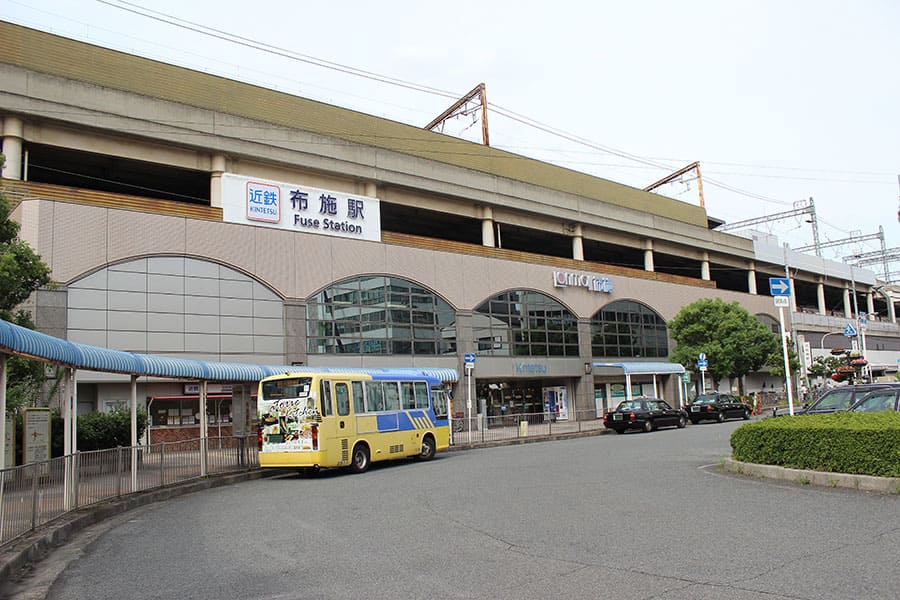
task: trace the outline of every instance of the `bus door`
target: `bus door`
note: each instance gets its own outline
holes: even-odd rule
[[[355,386],[359,385],[359,396],[362,400],[361,384],[357,382],[342,382],[333,383],[333,394],[335,406],[335,421],[334,434],[339,444],[333,450],[340,453],[334,460],[343,465],[350,464],[351,445],[356,437],[356,423],[351,413],[351,403],[355,398],[357,390]],[[351,395],[351,384],[353,388],[353,395]]]

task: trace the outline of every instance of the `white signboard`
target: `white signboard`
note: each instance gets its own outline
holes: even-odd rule
[[[28,408],[24,410],[23,439],[23,464],[50,460],[50,445],[51,421],[49,408]]]
[[[223,200],[223,220],[227,222],[345,238],[377,241],[381,241],[380,218],[380,201],[375,198],[326,190],[295,184],[256,179],[232,174],[224,174],[222,178]]]
[[[0,465],[0,468],[7,468],[15,466],[15,418],[9,416],[6,421],[6,429],[4,439],[5,451],[4,455],[5,465]]]

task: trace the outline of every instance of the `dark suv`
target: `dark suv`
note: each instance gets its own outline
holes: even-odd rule
[[[804,414],[824,414],[847,410],[857,401],[870,392],[882,389],[900,387],[900,383],[872,383],[868,384],[845,385],[833,388],[822,395],[811,404],[795,411],[795,415]]]
[[[722,422],[729,418],[737,418],[750,419],[752,412],[752,408],[738,397],[731,394],[714,392],[700,395],[690,404],[686,408],[690,421],[695,424],[702,420],[713,420]]]

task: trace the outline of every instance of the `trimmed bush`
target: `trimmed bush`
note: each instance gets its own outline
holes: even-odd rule
[[[114,448],[119,446],[128,447],[131,443],[130,411],[126,410],[115,410],[108,413],[96,412],[79,415],[77,424],[78,432],[77,446],[79,451],[87,451]],[[146,413],[138,410],[137,419],[138,438],[142,434],[146,425]]]
[[[730,440],[734,459],[740,461],[819,471],[870,475],[888,477],[900,477],[900,411],[886,411],[878,413],[851,413],[847,412],[819,415],[802,415],[793,417],[771,418],[744,425],[734,431]]]

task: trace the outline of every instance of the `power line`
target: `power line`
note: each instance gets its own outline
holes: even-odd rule
[[[444,98],[458,98],[458,94],[322,59],[260,42],[161,12],[143,8],[136,4],[125,0],[114,2],[107,0],[96,0],[101,4],[195,33],[276,56],[345,74]],[[635,163],[631,165],[601,165],[620,169],[649,168],[671,171],[674,167],[666,163],[675,159],[648,157],[637,155],[598,143],[564,131],[495,104],[489,104],[494,111],[505,118],[576,144]],[[746,190],[707,175],[704,182],[708,185],[735,194],[783,206],[790,206],[791,202],[778,199]],[[769,165],[749,165],[738,163],[703,161],[705,163],[738,166],[773,170],[838,172],[865,175],[881,175],[863,171],[842,171],[807,169]],[[562,161],[557,157],[543,159],[562,166],[573,161]],[[722,175],[763,177],[759,174],[720,173]],[[452,151],[443,154],[466,154]],[[872,182],[857,182],[852,180],[847,183],[876,183]],[[827,224],[841,232],[842,228]],[[96,23],[86,24],[96,28]],[[776,175],[767,175],[772,178],[780,177]],[[836,181],[830,178],[823,181]],[[677,159],[680,164],[685,160]],[[183,53],[185,48],[178,48]]]

